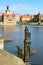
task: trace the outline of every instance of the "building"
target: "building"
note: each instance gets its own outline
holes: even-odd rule
[[[4,20],[2,20],[5,26],[6,25],[16,25],[17,21],[16,14],[12,13],[13,14],[10,14],[10,10],[8,6],[7,7],[7,8],[5,12],[5,13],[2,14],[2,19]]]
[[[15,14],[16,20],[18,22],[20,22],[20,14]]]
[[[20,21],[24,22],[22,21],[28,21],[32,19],[33,19],[34,16],[31,16],[23,15],[21,16],[20,17]]]
[[[37,13],[39,14],[33,16],[38,19],[38,23],[39,22],[43,21],[43,14]]]
[[[0,13],[0,25],[4,25],[2,24],[7,25],[16,25],[20,20],[20,15],[18,14],[13,14],[15,13],[10,14],[10,10],[8,6],[7,7],[5,11],[5,13]]]
[[[15,14],[5,14],[7,13],[3,14],[3,19],[4,25],[16,25],[16,19]]]
[[[5,13],[10,14],[10,10],[8,5],[7,8],[5,12]]]
[[[7,8],[5,12],[6,13],[2,13],[2,19],[4,20],[2,20],[5,26],[6,25],[14,25],[18,24],[18,23],[20,20],[20,15],[18,14],[14,14],[14,11],[11,15],[10,12],[10,10],[8,6],[7,7]]]

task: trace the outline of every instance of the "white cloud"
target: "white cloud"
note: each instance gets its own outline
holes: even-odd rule
[[[1,6],[0,7],[0,12],[5,12],[6,8],[7,7]]]
[[[10,10],[14,11],[14,13],[24,14],[28,14],[26,13],[30,14],[34,14],[39,12],[40,10],[36,8],[30,7],[28,5],[22,4],[24,5],[20,4],[18,5],[17,5],[11,8],[13,9]]]
[[[11,6],[10,9],[12,13],[14,10],[14,13],[23,14],[28,14],[26,13],[31,14],[37,14],[39,12],[43,13],[43,10],[41,10],[37,8],[30,7],[29,5],[25,4],[19,4],[15,6]],[[4,7],[0,7],[0,12],[3,11],[1,12],[5,12],[6,7],[2,6]]]

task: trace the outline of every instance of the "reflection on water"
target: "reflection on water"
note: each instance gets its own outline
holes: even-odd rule
[[[24,27],[20,26],[11,26],[13,27],[9,26],[5,26],[4,29],[4,37],[7,38],[13,39],[13,41],[9,43],[5,44],[5,45],[4,49],[16,55],[17,55],[17,50],[16,46],[18,45],[22,46],[20,45],[23,45],[24,37]]]
[[[0,27],[0,34],[1,34],[5,37],[3,38],[8,38],[13,39],[13,41],[8,43],[6,42],[4,46],[4,49],[13,54],[17,55],[17,50],[16,46],[19,46],[17,45],[22,46],[23,46],[24,42],[24,32],[25,26],[11,26],[13,27],[9,26],[3,26],[5,27]],[[31,33],[31,49],[37,50],[39,52],[35,55],[31,56],[30,60],[32,64],[43,65],[43,27],[33,26],[28,26],[29,30]]]
[[[11,38],[11,36],[12,36],[14,31],[16,30],[16,26],[4,26],[4,37],[8,37]]]
[[[16,26],[10,26],[6,25],[8,26],[4,26],[4,31],[7,32],[10,30],[12,30],[12,31],[16,29]]]

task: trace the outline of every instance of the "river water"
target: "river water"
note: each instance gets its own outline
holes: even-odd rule
[[[9,52],[15,55],[17,55],[17,50],[16,46],[23,46],[24,44],[24,32],[25,26],[23,25],[19,25],[21,26],[8,26],[0,27],[0,34],[2,34],[4,38],[9,38],[13,40],[12,42],[6,42],[4,45],[4,49]],[[31,64],[39,65],[43,65],[43,26],[33,26],[29,25],[31,26],[27,26],[28,28],[31,33],[31,49],[39,51],[37,52],[38,53],[30,57]]]

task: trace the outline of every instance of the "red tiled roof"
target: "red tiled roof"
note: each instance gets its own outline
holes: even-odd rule
[[[3,15],[8,17],[10,15],[8,14],[3,14]]]
[[[12,17],[16,16],[14,15],[16,14],[11,14]]]
[[[5,14],[3,15],[7,17],[10,16],[14,17],[16,15],[14,14]]]
[[[1,14],[7,17],[10,16],[14,17],[16,14],[12,14],[0,13]]]
[[[32,18],[32,16],[28,16],[24,15],[19,17],[23,18]]]

